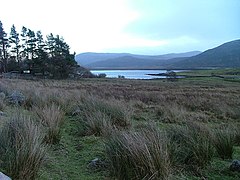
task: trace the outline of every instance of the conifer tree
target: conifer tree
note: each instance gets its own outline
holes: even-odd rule
[[[10,34],[9,41],[12,46],[10,47],[12,47],[11,51],[12,53],[12,57],[15,57],[15,61],[18,63],[18,67],[20,67],[20,47],[21,47],[20,43],[19,32],[18,34],[14,25],[12,25]]]
[[[7,72],[7,55],[8,57],[7,49],[9,46],[6,32],[4,30],[2,22],[0,20],[0,54],[1,68],[1,72]]]

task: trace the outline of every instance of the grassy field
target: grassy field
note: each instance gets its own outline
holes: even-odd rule
[[[0,111],[5,114],[0,116],[0,133],[1,137],[0,148],[0,170],[14,179],[123,179],[236,179],[240,179],[240,173],[228,170],[233,159],[240,159],[240,85],[238,77],[239,69],[233,70],[213,70],[186,72],[191,78],[180,79],[176,81],[160,80],[97,79],[65,80],[41,80],[35,81],[15,79],[0,79]],[[12,102],[10,98],[14,92],[24,97]],[[215,77],[220,76],[231,76],[231,79],[227,78]]]

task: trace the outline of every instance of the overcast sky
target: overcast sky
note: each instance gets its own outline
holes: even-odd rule
[[[8,34],[13,23],[19,32],[23,26],[35,31],[41,30],[45,36],[50,33],[57,34],[64,37],[65,41],[70,45],[72,51],[77,53],[88,52],[124,52],[142,54],[159,54],[175,52],[183,52],[195,50],[204,50],[214,47],[231,40],[240,39],[240,0],[2,0],[0,10],[0,19],[2,22],[5,30]]]

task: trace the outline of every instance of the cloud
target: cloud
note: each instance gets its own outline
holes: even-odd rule
[[[240,1],[236,0],[227,0],[229,1],[221,0],[200,0],[196,1],[188,0],[170,0],[150,0],[148,1],[140,1],[140,4],[135,3],[131,5],[141,12],[141,18],[131,24],[126,28],[126,32],[132,34],[150,38],[154,39],[165,38],[175,38],[186,35],[191,36],[196,38],[209,39],[219,39],[228,38],[232,36],[239,37],[240,33],[239,28],[240,30],[239,16],[240,18]],[[146,8],[143,7],[146,5]]]
[[[10,0],[1,2],[1,6],[0,17],[7,32],[9,32],[12,24],[15,24],[20,32],[22,25],[35,31],[42,30],[44,35],[51,33],[62,35],[73,51],[79,52],[90,51],[104,52],[113,50],[117,51],[133,52],[139,50],[139,53],[147,52],[152,53],[159,51],[170,52],[175,50],[184,51],[188,48],[195,48],[200,50],[209,48],[215,45],[240,37],[240,25],[239,21],[240,13],[240,1],[238,0],[178,0],[86,0],[20,0]]]

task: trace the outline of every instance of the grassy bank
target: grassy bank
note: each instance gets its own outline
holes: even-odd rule
[[[233,159],[240,159],[240,87],[240,83],[212,76],[207,78],[200,77],[181,79],[177,81],[157,80],[98,79],[83,79],[76,81],[68,80],[60,81],[44,80],[34,81],[11,79],[1,79],[0,86],[0,110],[5,114],[1,116],[0,131],[10,144],[1,144],[0,152],[7,154],[0,158],[0,170],[11,177],[30,179],[34,178],[39,179],[160,179],[198,179],[202,178],[215,179],[240,179],[239,173],[230,171],[229,167]],[[36,158],[38,165],[31,173],[23,171],[21,162],[26,159],[18,159],[14,157],[30,156],[26,154],[5,153],[7,148],[15,152],[14,147],[20,147],[24,150],[35,152],[33,147],[42,149],[41,159]],[[20,119],[17,127],[25,131],[17,131],[14,127],[10,134],[18,134],[20,139],[26,131],[35,135],[30,145],[25,143],[26,139],[17,142],[6,130],[12,126],[16,111],[23,117],[29,120],[30,124],[23,123]],[[230,71],[212,71],[185,72],[197,75],[229,74]],[[16,104],[9,100],[12,94],[17,91],[25,97]],[[7,161],[13,159],[18,161],[12,168]],[[10,169],[15,169],[14,174]]]

